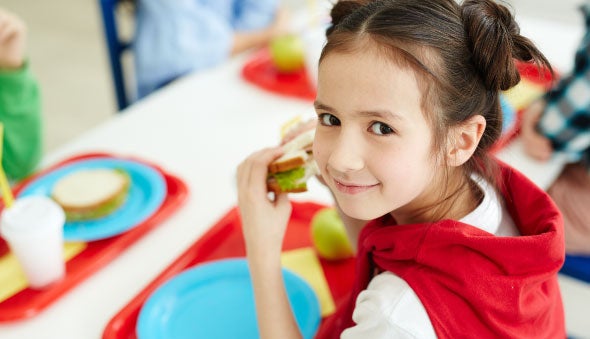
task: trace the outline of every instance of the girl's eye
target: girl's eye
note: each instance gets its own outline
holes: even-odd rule
[[[372,132],[378,135],[384,135],[391,134],[395,132],[391,127],[383,123],[379,122],[374,122],[370,127],[371,132]]]
[[[338,118],[331,114],[327,113],[323,113],[319,115],[319,120],[322,125],[327,126],[338,126],[340,125],[340,121]]]

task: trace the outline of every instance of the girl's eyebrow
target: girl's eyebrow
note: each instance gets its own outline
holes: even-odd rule
[[[334,108],[333,108],[329,106],[324,104],[317,100],[315,100],[314,103],[314,107],[315,109],[331,111],[333,112],[335,111]]]
[[[399,120],[399,121],[403,120],[403,117],[388,110],[370,110],[368,111],[362,111],[358,112],[358,114],[364,117],[371,117],[375,118],[384,119]]]
[[[376,109],[378,110],[367,110],[359,111],[358,114],[364,117],[372,117],[384,119],[403,120],[403,117],[388,110],[382,110]],[[316,100],[314,104],[315,109],[321,110],[325,110],[331,112],[335,112],[337,111],[333,108]]]

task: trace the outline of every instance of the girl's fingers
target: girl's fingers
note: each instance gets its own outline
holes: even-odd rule
[[[262,191],[266,196],[266,178],[269,164],[283,153],[282,149],[278,147],[273,148],[266,148],[252,154],[241,163],[238,168],[238,186],[240,187],[240,191],[249,191],[253,190],[256,192]]]
[[[266,195],[266,180],[268,172],[268,167],[270,163],[276,159],[283,153],[282,149],[277,147],[265,150],[260,156],[255,158],[250,176],[250,183],[256,187],[261,188]]]
[[[285,135],[283,137],[281,141],[281,145],[283,145],[288,142],[295,138],[299,135],[309,130],[314,129],[316,128],[317,124],[317,119],[311,119],[307,121],[303,123],[302,123],[294,129],[290,131]]]
[[[280,193],[275,196],[274,203],[276,207],[282,210],[285,209],[289,212],[289,216],[292,208],[292,207],[287,193]]]

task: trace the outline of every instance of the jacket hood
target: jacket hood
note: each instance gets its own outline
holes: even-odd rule
[[[491,337],[546,338],[565,337],[563,308],[556,274],[563,264],[565,254],[562,218],[557,208],[548,195],[520,173],[501,162],[501,191],[507,208],[521,235],[516,237],[497,236],[470,225],[454,220],[444,220],[433,223],[396,225],[394,220],[387,216],[369,223],[362,231],[359,238],[357,264],[358,280],[353,291],[351,300],[340,322],[342,329],[353,325],[351,318],[355,299],[361,291],[366,288],[376,269],[391,271],[406,281],[419,297],[427,312],[439,338]]]

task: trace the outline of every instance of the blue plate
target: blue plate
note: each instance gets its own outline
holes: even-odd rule
[[[259,338],[252,287],[247,263],[245,259],[225,259],[196,266],[181,273],[162,285],[149,297],[140,311],[136,328],[138,339],[191,338]],[[313,338],[319,326],[321,319],[319,304],[316,295],[308,284],[296,275],[283,268],[283,275],[287,292],[297,323],[304,338]]]
[[[124,204],[114,212],[100,219],[85,221],[67,222],[64,227],[64,239],[70,241],[90,241],[102,239],[117,235],[130,229],[144,221],[160,207],[166,195],[166,185],[165,180],[161,173],[149,166],[134,161],[110,158],[98,158],[79,161],[65,165],[38,178],[27,184],[18,196],[39,195],[50,196],[55,183],[65,175],[79,170],[101,168],[117,168],[125,170],[131,178],[131,183],[128,196]]]

